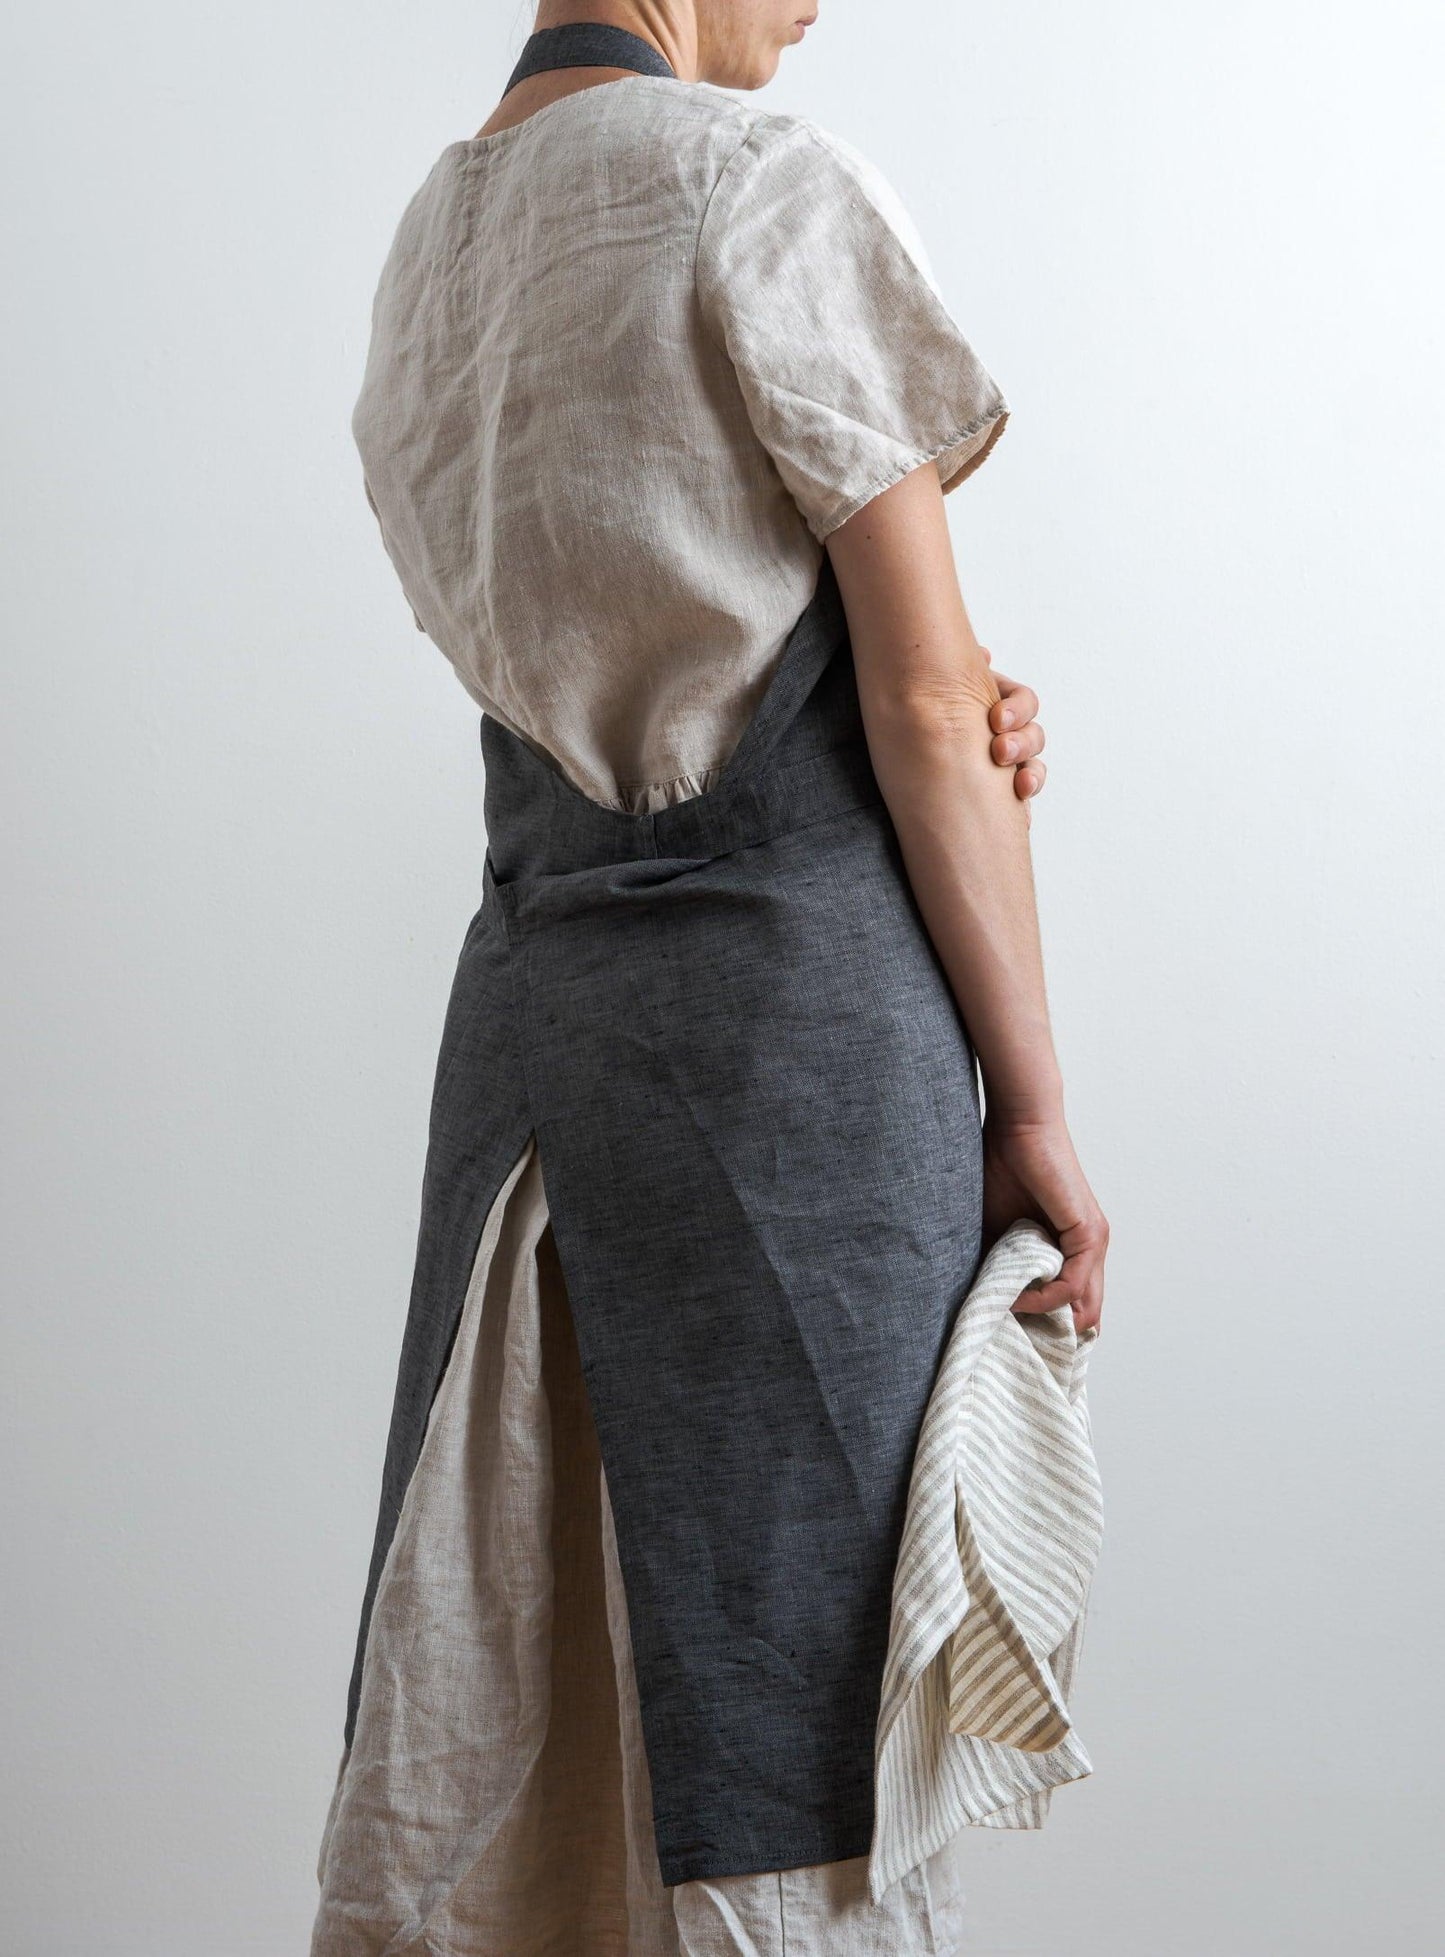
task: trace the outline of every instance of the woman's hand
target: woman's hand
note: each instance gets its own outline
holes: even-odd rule
[[[1030,1216],[1053,1231],[1066,1260],[1053,1281],[1037,1280],[1023,1292],[1013,1308],[1020,1313],[1046,1312],[1066,1303],[1072,1307],[1076,1331],[1098,1326],[1102,1310],[1104,1267],[1110,1228],[1083,1174],[1062,1114],[1035,1120],[987,1116],[984,1123],[984,1246],[988,1247],[1019,1217]]]
[[[1046,764],[1038,758],[1045,744],[1045,733],[1036,718],[1040,705],[1036,693],[1025,684],[994,672],[994,678],[1001,696],[991,707],[988,718],[993,735],[989,748],[993,762],[1002,767],[1013,766],[1015,794],[1026,803],[1043,789],[1047,772]],[[982,647],[983,658],[991,664],[991,653]]]

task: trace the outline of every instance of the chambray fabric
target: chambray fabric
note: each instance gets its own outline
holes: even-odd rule
[[[355,1743],[341,1763],[317,1861],[320,1895],[309,1957],[421,1957],[742,1957],[962,1957],[967,1843],[959,1837],[870,1900],[866,1858],[663,1886],[654,1846],[651,1792],[610,1506],[532,1137],[489,1214],[455,1340],[376,1596]]]
[[[826,560],[815,592],[716,787],[684,803],[636,816],[591,802],[544,756],[489,716],[482,721],[488,843],[482,904],[465,937],[439,1055],[413,1297],[403,1344],[378,1528],[347,1714],[352,1736],[371,1601],[460,1315],[484,1218],[529,1133],[533,1132],[610,1494],[627,1600],[660,1866],[666,1884],[848,1859],[869,1850],[873,1753],[893,1580],[915,1443],[945,1340],[980,1259],[981,1145],[974,1051],[912,897],[866,750],[841,599]]]
[[[594,22],[575,22],[535,31],[528,38],[505,86],[504,95],[525,78],[542,71],[575,66],[617,66],[656,76],[673,77],[675,72],[664,56],[645,39],[613,24]]]

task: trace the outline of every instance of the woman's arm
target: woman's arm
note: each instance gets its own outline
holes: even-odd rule
[[[993,712],[1001,691],[970,625],[958,583],[937,469],[930,462],[909,474],[829,535],[827,542],[847,614],[864,722],[874,768],[896,830],[912,888],[978,1052],[985,1093],[985,1229],[990,1240],[1018,1215],[1033,1214],[1052,1226],[1066,1258],[1058,1279],[1022,1301],[1019,1309],[1046,1310],[1070,1301],[1079,1327],[1098,1323],[1108,1226],[1077,1161],[1065,1124],[1062,1085],[1049,1023],[1028,839],[1028,802],[1019,800],[1011,771],[995,765]]]

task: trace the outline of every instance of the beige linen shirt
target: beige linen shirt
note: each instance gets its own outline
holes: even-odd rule
[[[803,117],[766,112],[712,85],[634,75],[559,98],[512,128],[448,145],[404,210],[374,298],[370,351],[352,422],[368,495],[412,611],[480,707],[551,756],[585,794],[611,806],[644,811],[707,789],[738,739],[817,580],[825,537],[891,483],[931,458],[950,489],[975,468],[1005,425],[1008,407],[940,296],[919,235],[886,180],[856,150]]]

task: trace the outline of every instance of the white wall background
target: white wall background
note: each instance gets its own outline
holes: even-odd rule
[[[1441,1053],[1438,793],[1442,600],[1441,14],[1422,0],[1222,0],[1200,5],[832,1],[765,101],[810,113],[871,152],[912,206],[954,307],[1015,408],[996,456],[950,504],[966,596],[998,664],[1041,690],[1054,772],[1034,827],[1056,1017],[1079,1146],[1115,1227],[1107,1334],[1092,1377],[1110,1524],[1077,1709],[1097,1775],[1060,1795],[1044,1836],[977,1838],[976,1957],[1228,1957],[1440,1950],[1427,1889],[1438,1833]],[[305,1950],[413,1249],[432,1065],[460,935],[478,900],[483,843],[475,711],[406,609],[366,508],[348,430],[377,270],[402,205],[441,147],[486,117],[530,21],[514,4],[80,4],[16,10],[3,32],[3,608],[8,702],[3,1636],[3,1957],[273,1957]]]

